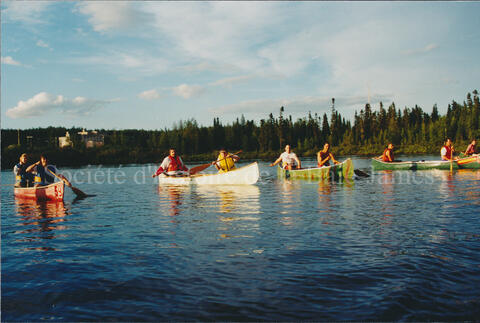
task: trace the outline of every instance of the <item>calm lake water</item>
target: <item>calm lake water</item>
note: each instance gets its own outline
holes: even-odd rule
[[[62,173],[74,179],[74,186],[94,196],[78,201],[68,187],[64,203],[41,203],[14,200],[12,187],[4,184],[13,183],[13,172],[1,172],[1,246],[2,256],[1,307],[2,321],[289,321],[398,320],[421,321],[479,320],[480,313],[480,171],[371,172],[369,159],[353,158],[355,166],[373,175],[343,183],[277,179],[275,169],[260,161],[261,179],[257,185],[239,187],[159,187],[151,177],[156,165],[68,169],[61,169]],[[310,159],[304,166],[314,165]],[[414,158],[435,159],[428,156]]]

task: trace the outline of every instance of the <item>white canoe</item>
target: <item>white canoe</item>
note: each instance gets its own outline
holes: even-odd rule
[[[256,183],[259,178],[259,173],[258,162],[253,163],[248,165],[225,173],[211,174],[198,174],[190,176],[179,177],[173,176],[169,176],[162,174],[158,176],[159,181],[159,185],[169,184],[174,185],[251,185]]]

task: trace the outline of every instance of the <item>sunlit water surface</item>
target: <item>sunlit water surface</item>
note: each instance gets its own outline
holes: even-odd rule
[[[355,166],[371,174],[370,178],[358,178],[349,182],[319,182],[277,179],[275,169],[260,161],[261,179],[257,185],[217,187],[159,187],[150,176],[156,165],[69,169],[61,170],[76,180],[75,186],[94,196],[78,201],[68,187],[64,203],[29,202],[13,199],[12,172],[2,172],[1,218],[2,250],[1,312],[3,321],[215,321],[382,320],[474,320],[480,318],[480,171],[371,172],[369,159],[354,158]],[[314,165],[309,159],[304,165]]]

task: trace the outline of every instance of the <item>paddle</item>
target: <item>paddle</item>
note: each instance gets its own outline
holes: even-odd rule
[[[451,149],[450,162],[450,174],[454,173],[453,172],[453,145]]]
[[[69,183],[70,185],[67,184],[77,196],[78,197],[87,197],[88,195],[84,193],[84,192],[79,189],[75,187]],[[63,178],[59,177],[59,176],[48,169],[47,169],[50,173],[59,179],[63,181],[66,181]]]
[[[366,173],[358,169],[354,169],[354,172],[357,176],[362,177],[368,177],[371,176]]]
[[[189,172],[191,176],[209,167],[216,162],[221,161],[225,159],[234,155],[236,155],[242,152],[242,150],[239,151],[235,153],[231,154],[230,154],[226,157],[222,159],[206,164],[204,164],[191,168]]]

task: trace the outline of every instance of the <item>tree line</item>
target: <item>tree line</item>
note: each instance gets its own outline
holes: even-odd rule
[[[268,117],[257,122],[253,120],[246,120],[243,115],[230,124],[222,124],[219,118],[214,118],[212,126],[201,126],[193,119],[178,122],[171,129],[155,130],[99,130],[104,136],[104,147],[86,148],[78,133],[83,129],[78,127],[69,128],[59,127],[37,128],[25,130],[5,129],[1,130],[2,169],[13,167],[21,153],[29,151],[35,159],[42,153],[47,153],[52,161],[59,166],[78,166],[92,164],[120,164],[161,162],[170,147],[175,147],[186,161],[210,160],[215,157],[215,152],[224,147],[232,151],[243,150],[243,158],[269,159],[276,157],[288,142],[300,156],[313,156],[328,140],[334,153],[340,155],[380,155],[387,143],[392,142],[396,147],[397,153],[438,153],[446,137],[450,137],[454,142],[457,150],[464,150],[471,139],[480,136],[480,105],[478,91],[466,94],[466,100],[462,103],[453,101],[448,105],[446,115],[440,115],[436,103],[429,114],[416,104],[413,108],[396,109],[395,102],[386,107],[380,102],[378,110],[374,110],[368,103],[358,112],[356,111],[352,121],[346,119],[336,110],[334,98],[329,113],[318,114],[310,112],[304,117],[293,120],[291,115],[286,116],[285,107],[280,107],[277,118],[271,112]],[[74,146],[60,149],[58,145],[58,137],[64,136],[68,130]]]

